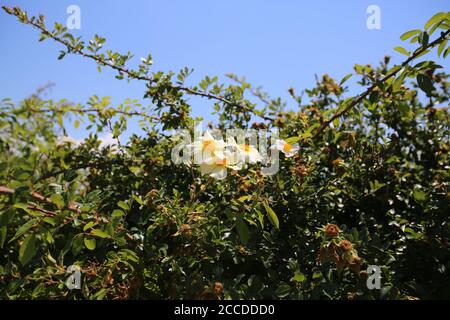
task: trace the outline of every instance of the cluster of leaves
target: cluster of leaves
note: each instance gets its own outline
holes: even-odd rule
[[[189,87],[183,83],[190,69],[181,70],[174,82],[172,73],[151,72],[151,57],[145,58],[135,71],[124,66],[132,55],[101,51],[105,40],[97,36],[87,45],[72,36],[59,24],[51,31],[45,26],[43,17],[29,17],[21,9],[4,7],[6,12],[41,30],[43,39],[51,38],[66,46],[65,54],[80,54],[118,72],[118,76],[148,82],[145,98],[152,100],[149,109],[132,100],[113,108],[107,98],[92,97],[86,106],[43,100],[37,93],[17,104],[5,99],[0,104],[0,295],[4,299],[154,299],[177,298],[215,299],[241,298],[328,299],[366,299],[449,298],[450,294],[449,152],[450,148],[448,100],[449,90],[448,76],[434,61],[413,62],[416,58],[435,48],[444,57],[448,52],[449,14],[441,13],[433,17],[423,30],[407,32],[402,38],[411,38],[420,45],[402,65],[390,66],[387,56],[379,66],[355,65],[356,86],[361,86],[363,93],[355,97],[346,98],[348,75],[338,82],[327,75],[317,79],[317,86],[306,91],[307,103],[290,88],[298,111],[288,110],[280,99],[273,99],[232,74],[230,78],[237,82],[227,86],[218,84],[218,79],[207,77],[197,86]],[[258,166],[232,173],[222,181],[199,175],[198,169],[172,164],[170,153],[175,144],[166,129],[190,128],[195,121],[189,115],[188,95],[198,95],[212,100],[219,117],[219,129],[245,127],[278,129],[281,137],[292,137],[301,146],[300,155],[281,159],[279,173],[263,177]],[[97,133],[108,129],[116,138],[123,132],[130,117],[140,117],[144,135],[133,135],[125,145],[101,147]],[[67,117],[72,117],[76,126],[86,121],[92,134],[78,145],[57,142],[64,131]],[[379,265],[382,273],[382,290],[368,290],[362,273],[367,265]],[[66,287],[67,269],[71,264],[81,267],[81,290]],[[257,97],[264,107],[258,110],[249,93]],[[442,30],[434,41],[428,40],[436,30]],[[338,232],[338,239],[330,232],[330,225]],[[328,254],[339,256],[330,260]]]

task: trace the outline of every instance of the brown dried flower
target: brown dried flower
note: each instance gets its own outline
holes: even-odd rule
[[[334,224],[327,224],[325,227],[325,235],[329,237],[333,238],[338,236],[340,231],[338,226]]]
[[[213,289],[216,294],[216,295],[220,295],[221,294],[223,290],[223,286],[222,283],[218,282],[215,282],[214,287]]]
[[[353,245],[350,241],[346,240],[342,240],[339,245],[343,250],[347,252],[352,250],[353,249]]]

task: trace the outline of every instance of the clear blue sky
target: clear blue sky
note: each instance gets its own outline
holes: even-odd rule
[[[72,31],[88,40],[96,33],[108,39],[104,47],[122,52],[133,51],[136,60],[152,52],[155,69],[177,71],[186,65],[196,70],[190,81],[194,83],[206,75],[217,75],[224,81],[224,74],[231,72],[247,78],[253,84],[260,85],[273,96],[287,97],[287,89],[292,86],[299,92],[314,85],[314,74],[327,73],[339,79],[353,70],[353,64],[378,63],[385,54],[393,55],[393,62],[398,63],[404,58],[392,48],[402,44],[398,37],[405,31],[420,27],[437,11],[448,11],[450,0],[404,0],[390,1],[384,0],[308,1],[282,0],[278,1],[244,0],[211,1],[201,0],[192,1],[180,0],[160,1],[140,0],[135,1],[101,0],[52,0],[0,0],[1,4],[18,5],[31,14],[44,13],[48,23],[58,21],[65,23],[68,16],[66,9],[71,3],[81,7],[81,29]],[[50,81],[56,84],[48,97],[56,99],[66,98],[71,101],[84,103],[90,95],[111,96],[114,103],[119,103],[128,97],[141,99],[144,91],[144,85],[137,82],[128,83],[114,79],[111,72],[98,73],[94,63],[77,56],[69,56],[61,61],[57,60],[59,45],[49,40],[42,43],[37,42],[39,33],[2,12],[0,16],[0,98],[9,97],[17,101],[33,92],[36,88]],[[381,30],[370,30],[366,27],[367,7],[373,3],[381,8]],[[194,115],[211,119],[212,102],[196,98],[192,100]],[[74,137],[81,137],[84,133],[73,131]],[[441,65],[448,69],[449,63],[441,60]]]

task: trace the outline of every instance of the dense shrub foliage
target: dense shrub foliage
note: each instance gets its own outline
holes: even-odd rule
[[[438,64],[426,58],[436,53],[445,57],[449,51],[449,14],[441,12],[429,20],[423,29],[406,32],[401,38],[417,44],[415,51],[396,48],[407,56],[404,64],[390,66],[388,56],[378,66],[355,65],[353,75],[338,81],[327,75],[318,78],[315,87],[304,91],[303,97],[289,88],[293,100],[286,102],[272,98],[233,74],[228,84],[219,84],[217,77],[207,77],[196,86],[187,86],[185,80],[191,71],[187,68],[175,74],[154,71],[150,55],[134,69],[125,66],[132,54],[123,55],[103,49],[104,39],[98,36],[86,43],[70,34],[58,23],[53,31],[46,28],[43,17],[29,17],[21,9],[4,7],[5,12],[40,30],[42,40],[50,38],[62,43],[61,59],[67,54],[77,54],[95,60],[100,68],[113,68],[118,78],[147,82],[145,98],[149,108],[130,100],[113,107],[108,98],[92,97],[85,105],[44,100],[38,92],[18,103],[2,99],[0,110],[0,296],[4,299],[189,299],[279,299],[421,299],[450,297],[449,148],[448,76]],[[171,129],[194,129],[188,99],[192,94],[210,100],[219,121],[209,129],[246,128],[278,130],[281,138],[299,145],[301,150],[292,157],[280,156],[280,168],[276,175],[262,175],[260,164],[250,165],[238,171],[233,170],[222,180],[201,173],[197,167],[171,162],[171,150],[180,142],[172,138]],[[127,129],[127,120],[138,118],[143,132],[116,146],[102,144],[98,137],[109,131],[116,139]],[[82,143],[63,138],[68,121],[77,128],[80,124],[91,133]],[[381,289],[369,290],[366,284],[368,265],[378,265],[382,271]],[[81,267],[81,289],[69,289],[66,284],[70,265]],[[347,84],[351,82],[362,94],[349,98]]]

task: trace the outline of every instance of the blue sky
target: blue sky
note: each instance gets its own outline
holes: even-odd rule
[[[177,71],[185,66],[194,68],[195,72],[190,81],[194,84],[206,75],[218,75],[220,79],[225,80],[224,74],[231,72],[247,78],[252,84],[260,85],[274,97],[287,97],[287,89],[292,86],[299,92],[314,85],[314,75],[326,73],[338,79],[351,72],[354,64],[377,64],[385,54],[392,55],[394,64],[400,62],[404,58],[392,49],[398,45],[403,45],[398,37],[405,31],[422,27],[428,18],[438,11],[448,11],[449,0],[397,0],[297,1],[291,0],[271,1],[243,0],[211,1],[201,0],[191,1],[173,0],[167,1],[67,0],[0,0],[1,4],[18,5],[31,14],[43,13],[49,22],[59,21],[64,23],[68,16],[65,9],[73,3],[81,8],[81,29],[72,32],[89,40],[96,33],[108,39],[104,47],[122,52],[133,51],[136,61],[150,52],[153,56],[155,70]],[[145,84],[115,80],[112,72],[98,73],[94,63],[77,56],[69,56],[61,61],[57,60],[59,45],[50,41],[38,42],[38,33],[28,26],[23,26],[10,16],[0,12],[0,98],[9,97],[17,101],[27,96],[40,86],[51,81],[56,84],[47,98],[59,99],[64,98],[74,102],[86,102],[91,95],[111,96],[113,102],[118,104],[126,98],[142,99]],[[366,27],[367,7],[373,4],[381,8],[381,30],[370,30]],[[193,115],[211,119],[212,101],[192,98]],[[74,137],[81,137],[86,133],[73,131]],[[439,61],[446,69],[449,65],[448,61]]]

